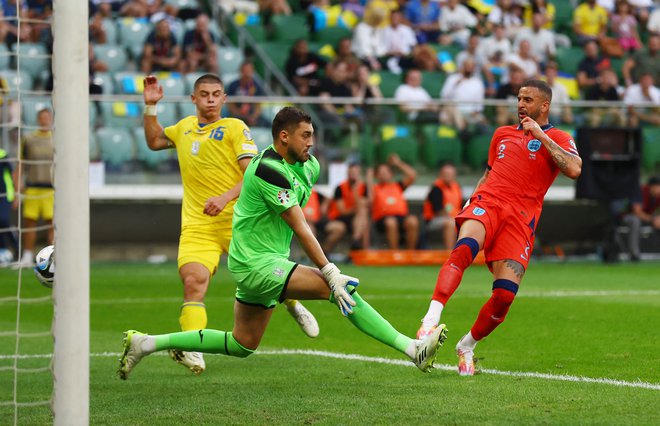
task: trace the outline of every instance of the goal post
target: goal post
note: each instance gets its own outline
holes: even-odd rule
[[[55,425],[87,425],[89,421],[89,201],[88,166],[89,161],[88,2],[79,0],[54,0],[53,5],[53,53],[52,62],[54,82],[53,94],[55,161],[55,217],[56,277],[53,294],[54,306],[54,347],[53,370],[54,381],[53,408]]]

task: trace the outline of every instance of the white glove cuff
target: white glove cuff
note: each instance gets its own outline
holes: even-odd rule
[[[324,266],[321,270],[321,271],[328,282],[330,282],[332,278],[333,278],[340,274],[341,273],[334,263],[328,263],[328,264]]]

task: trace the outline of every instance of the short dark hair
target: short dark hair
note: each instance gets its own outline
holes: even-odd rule
[[[650,186],[660,185],[660,176],[650,176],[648,180],[647,185]]]
[[[551,102],[552,100],[552,90],[550,86],[545,82],[541,80],[536,80],[528,80],[523,83],[521,87],[532,87],[536,88],[545,95],[548,101]]]
[[[279,133],[283,130],[293,131],[301,122],[312,123],[311,117],[307,112],[295,107],[288,106],[281,109],[274,118],[272,124],[272,134],[274,142],[278,139]]]
[[[205,83],[215,83],[220,84],[224,89],[224,84],[220,77],[218,75],[212,74],[208,73],[210,74],[205,74],[201,76],[195,81],[194,85],[193,90],[196,91],[199,85]]]

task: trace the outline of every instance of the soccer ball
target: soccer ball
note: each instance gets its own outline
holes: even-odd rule
[[[34,268],[35,275],[40,283],[46,287],[51,288],[53,287],[55,269],[54,246],[50,245],[40,250],[36,256],[35,261],[36,265]]]

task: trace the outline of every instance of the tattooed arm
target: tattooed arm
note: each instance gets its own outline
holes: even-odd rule
[[[527,132],[531,132],[533,136],[539,140],[543,144],[550,154],[553,160],[563,174],[572,179],[576,179],[581,173],[582,160],[579,156],[566,151],[549,137],[545,133],[535,121],[529,117],[525,117],[521,122],[523,129]]]

